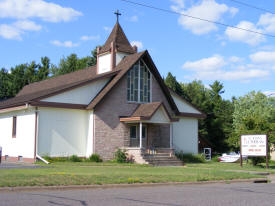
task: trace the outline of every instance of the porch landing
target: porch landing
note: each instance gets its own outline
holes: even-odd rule
[[[127,148],[122,148],[127,151],[126,152],[128,156],[128,158],[132,160],[134,162],[140,164],[149,164],[155,166],[183,166],[183,162],[177,158],[174,154],[174,153],[173,149],[167,148],[159,148],[152,150],[141,148],[137,148],[129,147]]]

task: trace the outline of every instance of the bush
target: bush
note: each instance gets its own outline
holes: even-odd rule
[[[219,162],[219,157],[221,156],[216,155],[214,156],[212,156],[211,161],[214,162]]]
[[[69,157],[69,160],[72,162],[80,162],[83,160],[81,158],[76,155],[73,155]]]
[[[69,157],[57,157],[43,156],[44,159],[51,163],[56,162],[65,162],[69,161]]]
[[[259,164],[260,163],[262,163],[266,161],[265,158],[266,157],[251,157],[251,162],[253,166],[255,166]]]
[[[92,154],[88,159],[88,161],[93,162],[102,162],[102,159],[101,159],[99,154]]]
[[[177,153],[175,154],[177,158],[178,158],[185,163],[204,163],[205,161],[202,155],[194,155],[190,153],[185,153],[179,152],[181,153]]]
[[[115,153],[115,161],[119,163],[126,163],[127,161],[127,156],[126,152],[121,150],[122,149],[118,149]]]

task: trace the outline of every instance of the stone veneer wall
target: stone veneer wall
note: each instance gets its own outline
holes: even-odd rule
[[[116,150],[121,147],[130,147],[130,136],[129,125],[121,122],[120,123],[119,116],[130,116],[139,104],[133,103],[127,103],[127,76],[125,75],[104,98],[96,107],[94,110],[94,117],[95,140],[94,144],[95,152],[99,154],[104,160],[112,159]],[[152,102],[163,102],[167,108],[169,113],[172,114],[172,111],[160,87],[156,81],[153,76],[152,85]],[[161,132],[161,134],[166,134],[166,132]]]

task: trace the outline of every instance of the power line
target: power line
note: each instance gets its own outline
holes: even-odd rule
[[[263,11],[273,14],[275,14],[273,11],[258,7],[247,3],[236,0],[229,0],[238,4],[245,5],[243,6],[249,7],[254,9]]]
[[[210,20],[185,14],[181,12],[172,11],[167,9],[159,8],[154,6],[141,3],[136,2],[129,0],[120,0],[127,3],[144,7],[160,11],[168,13],[177,14],[190,18],[206,22],[212,23],[226,27],[230,27],[231,28],[240,30],[252,33],[259,34],[265,36],[271,37],[275,37],[275,35],[273,35],[256,31],[239,27],[227,24],[221,22],[215,21]]]

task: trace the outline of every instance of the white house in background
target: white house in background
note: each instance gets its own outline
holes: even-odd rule
[[[148,153],[157,153],[163,151],[173,153],[174,150],[197,154],[198,150],[198,118],[204,118],[204,114],[192,105],[166,87],[148,51],[137,52],[137,48],[131,46],[119,23],[117,22],[103,47],[98,48],[97,65],[68,74],[52,78],[25,86],[14,98],[0,103],[0,145],[3,149],[3,159],[9,161],[35,161],[37,156],[46,155],[56,157],[75,155],[82,157],[88,157],[95,152],[105,159],[112,159],[115,151],[119,148],[123,148],[132,154],[136,162],[144,162],[144,155]]]

